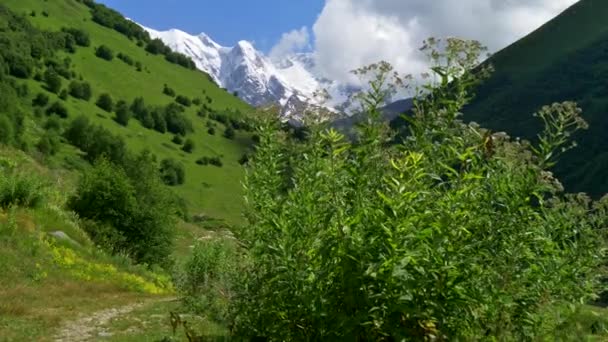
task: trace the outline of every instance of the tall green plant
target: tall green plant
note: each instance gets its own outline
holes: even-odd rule
[[[420,89],[409,125],[410,134],[397,146],[390,144],[391,132],[379,119],[380,107],[402,80],[386,62],[362,69],[356,73],[369,79],[369,91],[360,96],[369,118],[360,128],[353,143],[336,131],[314,124],[305,139],[295,140],[283,134],[273,120],[267,120],[257,129],[260,140],[250,164],[245,184],[249,225],[239,234],[252,265],[243,275],[238,297],[233,303],[233,328],[236,334],[283,340],[426,340],[529,339],[547,331],[541,313],[559,302],[582,303],[594,297],[599,288],[605,245],[602,233],[608,201],[593,203],[584,195],[563,195],[558,181],[547,171],[546,155],[564,146],[562,139],[582,127],[578,109],[569,103],[553,105],[558,115],[549,116],[553,126],[540,135],[544,145],[534,147],[459,121],[460,109],[472,98],[471,88],[489,72],[475,67],[482,49],[479,43],[451,39],[444,42],[429,39],[424,49],[431,56],[433,81]]]

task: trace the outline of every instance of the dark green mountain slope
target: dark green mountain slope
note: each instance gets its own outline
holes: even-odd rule
[[[464,110],[465,118],[495,130],[505,131],[512,135],[533,139],[541,123],[531,115],[543,105],[568,100],[575,100],[583,110],[583,115],[590,125],[590,129],[579,134],[575,138],[579,146],[567,152],[555,171],[570,192],[584,191],[597,196],[608,192],[608,91],[608,6],[608,0],[582,0],[528,36],[494,55],[489,61],[497,69],[492,77],[478,89],[476,99]]]
[[[101,126],[115,137],[122,139],[130,152],[148,149],[161,161],[169,158],[184,165],[185,181],[172,187],[187,203],[193,215],[199,213],[233,222],[239,222],[242,201],[240,180],[243,174],[239,161],[251,143],[250,135],[243,125],[249,106],[213,83],[206,74],[194,69],[191,61],[171,52],[161,43],[152,41],[136,24],[126,21],[121,15],[90,0],[5,0],[0,3],[0,45],[4,50],[0,57],[0,65],[7,65],[5,81],[19,91],[22,138],[17,144],[35,155],[41,145],[46,163],[61,168],[71,168],[87,164],[83,161],[92,159],[85,149],[67,140],[65,133],[75,119],[83,114],[91,124]],[[57,127],[61,147],[52,154],[43,141],[50,133],[49,127]],[[136,98],[142,98],[146,109],[135,114],[132,105]],[[111,143],[115,139],[96,135],[90,140]],[[0,97],[0,126],[6,123]],[[19,16],[25,28],[15,26],[13,16]],[[112,101],[97,101],[104,94],[108,94]],[[57,88],[51,90],[49,78]],[[13,103],[3,107],[18,108]],[[22,63],[26,66],[24,70],[18,69]],[[178,131],[182,137],[175,138]]]

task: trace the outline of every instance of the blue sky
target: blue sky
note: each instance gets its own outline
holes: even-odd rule
[[[118,10],[124,15],[146,26],[160,30],[176,28],[195,34],[205,32],[221,45],[230,46],[242,39],[253,41],[258,49],[268,52],[279,40],[283,33],[306,26],[311,27],[316,20],[324,5],[324,0],[145,0],[98,0],[110,7]]]

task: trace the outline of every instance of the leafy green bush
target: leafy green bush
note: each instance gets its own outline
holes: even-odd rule
[[[113,60],[114,56],[114,52],[109,47],[105,45],[100,45],[102,46],[97,47],[95,51],[95,55],[100,58],[109,61]]]
[[[167,266],[172,249],[175,220],[177,212],[175,198],[164,186],[160,180],[158,171],[151,155],[145,152],[137,156],[126,159],[122,167],[102,159],[98,160],[91,169],[85,172],[78,186],[76,193],[69,201],[69,207],[81,217],[94,222],[106,231],[98,237],[102,243],[113,242],[112,252],[124,251],[139,263],[154,264]]]
[[[43,202],[45,195],[45,187],[41,181],[36,177],[32,175],[19,172],[14,169],[14,165],[7,165],[3,163],[0,166],[0,208],[6,209],[12,206],[31,208],[39,206]]]
[[[234,139],[235,137],[235,130],[231,127],[227,127],[224,132],[223,135],[225,138],[230,139]]]
[[[172,186],[181,185],[185,183],[185,168],[183,164],[171,158],[162,160],[160,166],[160,172],[161,178],[166,185]]]
[[[131,112],[128,105],[125,100],[121,100],[116,103],[115,110],[115,121],[118,123],[123,126],[127,126],[129,121],[131,117]]]
[[[114,107],[113,99],[112,99],[111,95],[107,93],[102,93],[99,97],[96,103],[97,106],[102,109],[108,112],[112,112]]]
[[[446,43],[446,53],[435,49],[437,42],[431,39],[423,50],[433,57],[433,71],[436,81],[419,90],[409,127],[410,134],[399,144],[391,144],[392,134],[380,118],[380,109],[402,81],[400,77],[389,83],[394,72],[385,62],[357,71],[361,78],[371,74],[369,93],[360,96],[370,118],[359,127],[352,143],[341,134],[313,122],[304,140],[293,139],[281,132],[275,120],[262,124],[259,130],[260,141],[252,158],[246,180],[249,225],[239,233],[252,265],[240,280],[233,306],[234,331],[240,336],[263,336],[276,340],[536,340],[546,332],[542,313],[560,303],[582,303],[595,297],[602,278],[608,198],[595,204],[585,195],[563,195],[559,182],[544,168],[567,144],[562,138],[585,126],[575,105],[568,103],[545,108],[540,113],[549,127],[539,138],[548,145],[531,146],[459,121],[460,109],[470,100],[472,87],[487,73],[485,68],[475,68],[480,45],[450,38]]]
[[[80,99],[87,101],[89,101],[92,96],[92,91],[91,87],[89,83],[85,81],[72,81],[69,85],[69,92],[71,96],[75,98]]]
[[[57,94],[61,90],[62,84],[62,80],[58,73],[52,68],[47,68],[43,76],[46,87],[50,92]]]
[[[36,97],[32,100],[32,106],[39,107],[43,107],[47,105],[49,101],[49,97],[46,94],[42,93],[38,93]]]
[[[54,155],[58,153],[60,149],[60,140],[59,135],[57,131],[49,130],[42,136],[36,145],[37,150],[46,156],[50,156]]]
[[[90,46],[90,39],[89,34],[85,31],[80,29],[72,28],[64,28],[63,27],[62,32],[68,33],[73,39],[75,43],[76,44],[80,46],[86,47]]]
[[[163,94],[164,94],[171,97],[175,97],[176,95],[175,91],[170,87],[166,84],[164,84],[163,89]]]
[[[185,306],[194,313],[210,315],[213,320],[226,323],[228,316],[229,303],[233,296],[233,285],[237,277],[240,262],[237,249],[234,242],[226,239],[209,239],[197,242],[190,256],[178,274],[176,281],[176,287],[182,296]]]
[[[192,101],[186,96],[178,95],[175,100],[178,103],[186,107],[190,107],[192,105]]]
[[[69,115],[68,109],[60,102],[57,101],[47,108],[46,113],[47,116],[53,115],[57,115],[59,117],[63,118],[67,118]]]
[[[188,153],[192,153],[194,151],[195,145],[193,140],[189,138],[187,139],[186,139],[183,146],[182,145],[182,150]]]

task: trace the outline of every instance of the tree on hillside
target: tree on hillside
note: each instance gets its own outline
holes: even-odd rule
[[[114,54],[112,50],[108,47],[106,45],[102,45],[96,48],[95,52],[96,56],[105,60],[110,61],[114,58]]]
[[[47,69],[44,74],[44,81],[46,85],[47,90],[48,90],[53,93],[57,94],[61,90],[62,84],[62,80],[58,73],[52,68],[47,68]]]
[[[184,184],[185,180],[185,168],[183,164],[171,158],[162,160],[160,166],[160,172],[163,182],[167,185],[171,186],[180,185]]]
[[[111,95],[107,93],[102,93],[99,97],[96,103],[97,106],[102,109],[108,112],[112,112],[113,110],[114,104]]]
[[[120,125],[127,126],[132,114],[126,101],[121,100],[119,101],[118,101],[115,107],[115,121],[120,124]]]
[[[69,85],[69,92],[71,96],[75,98],[80,99],[87,101],[89,101],[92,95],[92,91],[91,87],[89,83],[85,81],[72,81]]]
[[[192,153],[194,151],[195,145],[194,141],[192,139],[188,138],[189,139],[186,139],[182,148],[182,150],[188,153]]]

